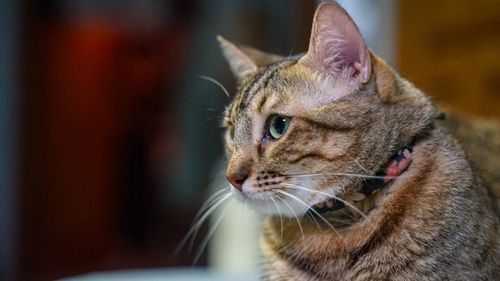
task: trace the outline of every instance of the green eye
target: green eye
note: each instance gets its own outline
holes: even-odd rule
[[[278,139],[282,137],[286,132],[289,126],[290,121],[290,117],[288,117],[280,115],[274,115],[269,118],[268,125],[268,134],[271,138],[276,139]]]

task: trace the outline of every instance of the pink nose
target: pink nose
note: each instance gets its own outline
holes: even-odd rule
[[[244,182],[248,177],[248,174],[244,173],[235,173],[226,176],[227,181],[234,187],[240,191],[242,191],[242,186]]]

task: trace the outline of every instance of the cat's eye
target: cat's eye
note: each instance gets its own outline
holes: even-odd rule
[[[282,137],[286,132],[289,126],[291,118],[286,116],[280,115],[273,115],[269,117],[267,124],[267,134],[273,139],[278,139]]]

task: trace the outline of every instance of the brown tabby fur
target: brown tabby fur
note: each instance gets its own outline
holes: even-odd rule
[[[465,115],[453,114],[448,114],[446,121],[441,124],[455,137],[456,137],[465,150],[475,170],[487,184],[496,200],[498,205],[500,201],[500,161],[498,158],[500,155],[500,124],[497,120],[489,119],[484,119]],[[497,215],[500,216],[500,208],[497,208]]]
[[[271,211],[264,224],[261,243],[264,259],[263,280],[499,280],[500,254],[498,216],[495,195],[498,183],[488,185],[474,172],[459,144],[435,121],[438,112],[430,100],[409,82],[402,78],[381,59],[369,50],[368,68],[367,79],[363,80],[361,69],[358,75],[360,86],[354,92],[329,100],[327,86],[345,87],[341,79],[333,82],[320,73],[328,70],[316,68],[311,48],[303,58],[281,58],[269,56],[247,47],[239,47],[220,37],[220,42],[232,68],[240,82],[239,90],[227,110],[225,123],[228,128],[227,144],[230,161],[227,172],[229,178],[235,175],[247,175],[241,191],[235,191],[236,195],[263,213],[270,202],[290,201],[288,207],[296,212],[280,219],[279,210]],[[327,199],[314,192],[300,192],[288,184],[302,184],[315,191],[322,191],[346,199],[363,185],[363,177],[329,175],[311,177],[308,182],[297,182],[296,174],[336,172],[340,173],[373,175],[384,167],[391,156],[414,139],[415,144],[410,167],[382,190],[357,205],[367,216],[333,230],[320,221],[319,226],[303,215],[306,211],[276,190],[281,190],[294,195],[311,207]],[[280,139],[264,143],[261,139],[268,115],[279,114],[292,117],[287,133]],[[340,7],[332,2],[319,6],[315,19],[311,41],[316,45],[315,26],[321,28],[321,8],[343,19],[350,19]],[[496,171],[485,169],[490,181],[495,179]],[[325,214],[325,218],[334,223],[337,216]],[[354,80],[355,71],[341,77]],[[264,180],[260,175],[273,175],[273,181]],[[452,120],[448,125],[458,131]]]

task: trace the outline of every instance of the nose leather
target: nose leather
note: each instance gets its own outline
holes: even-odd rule
[[[245,181],[248,177],[248,174],[244,172],[236,172],[226,176],[227,181],[234,187],[240,191],[242,191],[242,186]]]

